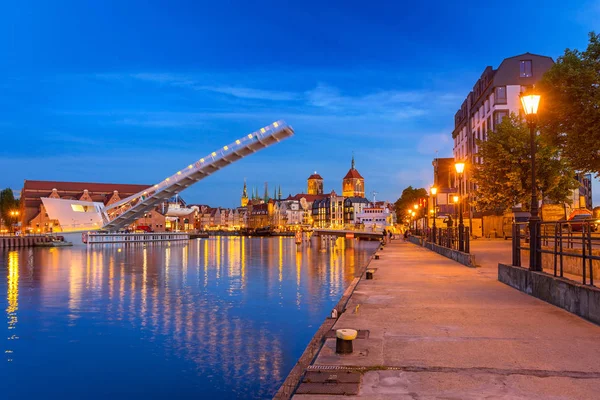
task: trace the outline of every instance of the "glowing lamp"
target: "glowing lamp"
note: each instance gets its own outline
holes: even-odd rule
[[[454,197],[453,195],[453,199],[454,203],[458,203],[459,199],[459,196],[455,195]]]
[[[522,94],[520,97],[521,102],[524,112],[527,116],[532,115],[537,115],[538,108],[541,96],[537,94],[531,94]]]
[[[435,187],[431,187],[430,191],[433,196],[434,194],[434,197],[437,193],[437,188]]]
[[[464,172],[465,164],[464,162],[457,162],[456,164],[455,162],[455,167],[456,171],[458,174],[462,174]]]

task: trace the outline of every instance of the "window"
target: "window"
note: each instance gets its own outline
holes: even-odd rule
[[[496,111],[494,114],[494,125],[497,125],[501,123],[504,117],[508,116],[508,111]]]
[[[506,86],[495,87],[495,103],[493,104],[505,104],[507,103],[506,90]]]
[[[520,63],[520,77],[531,77],[532,75],[532,61],[530,60],[521,60]]]

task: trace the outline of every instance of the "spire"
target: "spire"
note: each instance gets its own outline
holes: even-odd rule
[[[243,198],[247,198],[248,197],[247,194],[247,189],[246,178],[244,178],[243,192],[242,196]]]
[[[268,203],[269,198],[268,191],[268,182],[265,182],[264,199],[265,204],[267,201]]]
[[[276,192],[277,188],[275,186],[274,188],[273,199],[277,199],[277,190]]]
[[[278,193],[278,199],[281,200],[282,196],[281,186],[279,184]]]
[[[351,170],[352,169],[354,170],[355,169],[355,165],[354,152],[352,152]]]

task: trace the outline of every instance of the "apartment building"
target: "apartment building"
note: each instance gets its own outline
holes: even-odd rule
[[[470,205],[474,185],[471,181],[473,165],[483,162],[477,154],[479,150],[477,144],[477,139],[486,140],[488,131],[493,130],[495,126],[511,113],[520,114],[522,110],[519,97],[520,93],[537,83],[546,71],[553,66],[554,62],[550,57],[526,53],[520,55],[504,59],[497,69],[487,66],[479,78],[455,115],[455,127],[452,134],[454,141],[453,154],[454,160],[465,162],[467,166],[463,175],[462,180],[458,181],[458,193],[466,206],[462,209],[472,217],[474,211]]]

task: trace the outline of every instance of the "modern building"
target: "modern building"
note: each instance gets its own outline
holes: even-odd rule
[[[103,183],[25,180],[21,194],[20,213],[23,230],[34,233],[61,231],[58,221],[50,219],[41,201],[43,197],[95,202],[102,203],[107,206],[146,189],[152,185],[117,184]],[[158,224],[164,226],[164,222]]]
[[[545,72],[553,66],[554,62],[550,57],[526,53],[520,55],[504,59],[497,69],[490,66],[486,67],[455,115],[455,125],[452,135],[454,142],[453,154],[454,160],[465,162],[466,166],[462,179],[458,184],[459,195],[467,205],[466,210],[472,215],[471,201],[472,193],[475,189],[474,185],[471,181],[473,165],[483,162],[478,155],[477,139],[486,140],[488,131],[494,130],[495,126],[511,113],[520,114],[522,110],[519,95],[539,81]]]
[[[347,174],[345,176],[342,181],[342,197],[365,197],[365,181],[364,179],[355,167],[355,163],[354,156],[352,156],[351,167]]]

